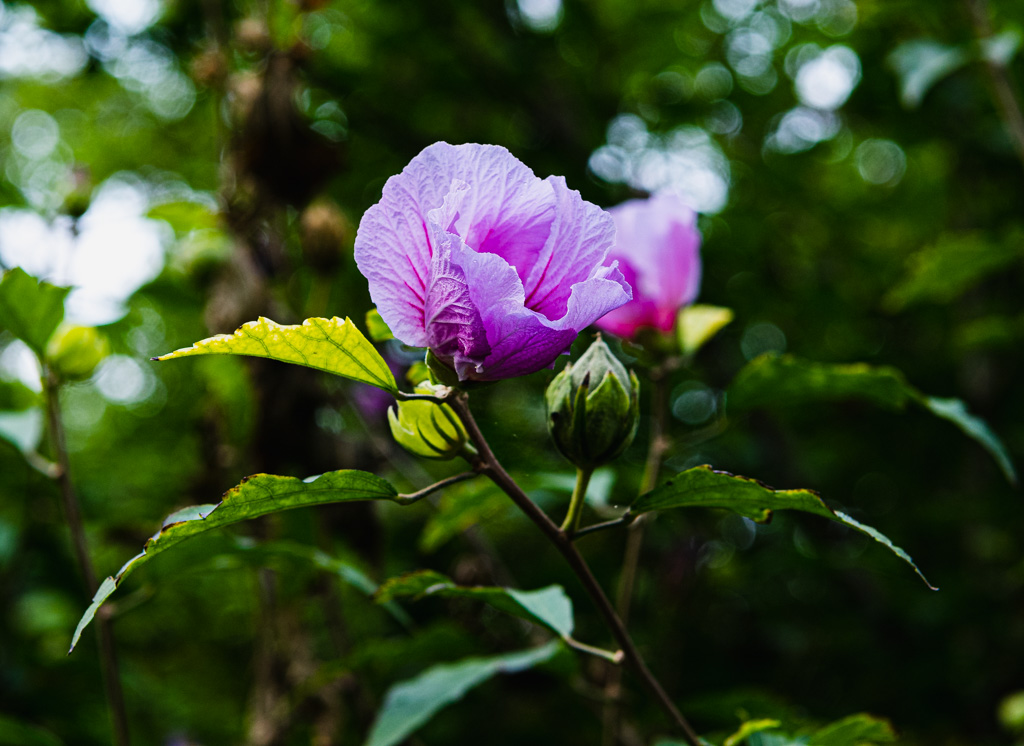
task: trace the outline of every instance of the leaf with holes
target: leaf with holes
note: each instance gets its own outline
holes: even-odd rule
[[[194,506],[177,511],[166,518],[160,530],[148,540],[141,553],[129,560],[117,573],[103,582],[76,628],[71,645],[71,651],[76,646],[83,630],[90,622],[99,608],[120,585],[128,575],[156,555],[202,533],[273,513],[295,508],[334,503],[367,500],[386,500],[397,501],[398,493],[388,482],[370,473],[353,470],[341,470],[306,479],[260,474],[249,477],[227,492],[220,503]]]
[[[192,347],[180,349],[154,359],[160,361],[196,355],[222,354],[254,356],[302,365],[375,386],[393,393],[398,391],[396,381],[386,362],[351,320],[315,318],[306,319],[301,325],[284,326],[261,316],[257,321],[245,323],[231,335],[218,335],[195,343]]]
[[[755,480],[712,469],[708,464],[683,471],[653,490],[642,495],[630,506],[629,513],[636,516],[651,511],[685,507],[700,507],[725,509],[759,522],[769,522],[775,510],[797,510],[813,514],[856,529],[882,544],[912,567],[929,588],[936,590],[927,580],[908,554],[875,529],[828,507],[816,492],[804,489],[790,490],[776,490]]]

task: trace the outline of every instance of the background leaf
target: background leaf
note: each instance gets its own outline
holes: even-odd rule
[[[808,746],[860,746],[864,744],[888,743],[897,741],[896,735],[890,723],[886,720],[864,713],[860,713],[841,719],[822,728],[812,734],[807,742]]]
[[[92,603],[83,615],[73,635],[71,650],[76,646],[83,630],[91,621],[99,608],[129,574],[156,555],[202,533],[269,514],[300,507],[364,500],[394,500],[399,494],[388,482],[372,474],[354,470],[341,470],[306,479],[260,474],[249,477],[227,492],[221,503],[188,507],[173,513],[164,520],[161,530],[147,542],[142,552],[131,559],[115,575],[106,579],[93,597]]]
[[[679,338],[681,351],[684,355],[691,356],[697,352],[702,346],[733,320],[734,315],[731,309],[722,307],[699,304],[693,304],[680,310],[677,321]]]
[[[543,646],[530,650],[496,656],[465,659],[457,663],[439,665],[432,667],[413,679],[397,684],[388,691],[382,708],[364,746],[392,746],[400,742],[426,722],[440,709],[462,698],[467,691],[499,673],[517,673],[549,660],[561,648],[561,643],[553,641]]]
[[[810,490],[776,490],[752,479],[714,470],[709,465],[701,465],[679,473],[655,489],[638,497],[630,507],[629,513],[635,515],[653,511],[684,507],[722,508],[759,522],[769,522],[775,510],[797,510],[817,515],[853,528],[873,538],[910,565],[930,589],[937,590],[928,581],[907,553],[878,531],[828,507],[817,493]]]
[[[1004,269],[1024,257],[1024,235],[1015,233],[1000,241],[991,240],[977,233],[947,235],[933,245],[908,257],[906,275],[888,291],[882,305],[887,311],[896,312],[922,302],[947,303],[957,298],[987,276]]]
[[[350,320],[314,318],[306,319],[301,325],[283,326],[261,316],[257,321],[245,323],[231,335],[220,335],[197,342],[192,347],[180,349],[156,358],[160,361],[196,355],[221,354],[256,356],[306,366],[378,387],[393,393],[398,391],[394,377],[383,358]]]
[[[561,637],[572,636],[574,625],[572,603],[561,586],[555,585],[532,591],[524,591],[507,588],[478,586],[474,587],[460,586],[442,574],[428,570],[421,570],[394,578],[384,582],[376,593],[377,600],[386,601],[400,597],[414,596],[419,598],[430,596],[472,598],[489,604],[505,612],[545,627]]]
[[[735,377],[728,389],[728,404],[733,410],[794,406],[820,401],[863,400],[893,411],[903,410],[908,402],[914,402],[937,416],[952,422],[989,452],[1010,483],[1016,483],[1016,472],[1006,448],[984,421],[968,412],[962,400],[928,397],[909,384],[899,370],[886,366],[872,366],[864,363],[842,364],[824,363],[800,359],[792,356],[766,353],[747,364]]]
[[[0,330],[6,329],[27,344],[41,359],[44,355],[47,342],[64,317],[64,300],[69,292],[69,288],[59,287],[35,279],[20,268],[16,267],[6,272],[0,280]]]

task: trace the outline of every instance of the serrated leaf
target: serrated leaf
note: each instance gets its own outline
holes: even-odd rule
[[[986,277],[1024,258],[1024,236],[1015,232],[1001,241],[992,241],[979,234],[966,233],[945,236],[936,243],[908,257],[906,275],[887,293],[882,304],[886,311],[896,312],[920,302],[947,303],[953,301]]]
[[[83,630],[90,622],[99,608],[131,572],[144,564],[154,556],[202,533],[273,513],[295,508],[334,503],[367,500],[395,500],[399,494],[388,482],[370,473],[353,470],[341,470],[306,479],[260,474],[249,477],[227,492],[220,503],[186,508],[172,514],[163,522],[161,530],[148,540],[142,552],[131,559],[113,576],[104,581],[76,628],[71,645],[71,651],[76,646]]]
[[[734,316],[732,309],[717,306],[696,304],[684,307],[678,314],[677,324],[680,348],[683,354],[689,356],[694,354],[708,341],[733,320]]]
[[[971,59],[966,50],[929,40],[918,39],[902,43],[888,56],[888,64],[898,75],[901,102],[907,108],[917,108],[929,90],[937,83],[957,70],[965,66]]]
[[[841,364],[821,363],[774,353],[760,355],[742,368],[728,388],[728,404],[731,409],[749,409],[765,406],[784,406],[824,400],[862,399],[891,410],[902,410],[915,391],[897,368],[883,366],[877,367],[863,363]]]
[[[862,746],[866,744],[888,743],[895,742],[897,738],[890,723],[886,720],[863,713],[847,717],[823,727],[811,735],[806,746]]]
[[[231,335],[220,335],[199,341],[191,347],[177,350],[154,359],[160,361],[196,355],[221,354],[254,356],[302,365],[375,386],[395,394],[398,390],[393,374],[381,356],[350,319],[307,318],[301,325],[283,326],[261,316],[257,321],[245,323]]]
[[[428,596],[471,598],[487,603],[502,611],[545,627],[564,638],[571,635],[574,627],[572,603],[561,586],[554,585],[533,591],[523,591],[509,588],[477,586],[459,586],[449,578],[435,571],[423,570],[396,577],[384,582],[376,593],[377,600],[386,601],[401,597],[413,597],[420,598]]]
[[[375,307],[367,311],[365,318],[366,325],[370,339],[376,342],[383,342],[394,338],[393,334]]]
[[[684,507],[701,507],[726,509],[761,523],[769,522],[775,510],[797,510],[813,514],[853,528],[882,544],[912,567],[929,588],[936,590],[927,580],[908,554],[875,529],[859,522],[845,514],[831,509],[815,491],[802,489],[792,490],[776,490],[756,480],[713,469],[706,464],[683,471],[653,490],[640,496],[630,507],[629,513],[635,515],[653,511]]]
[[[64,317],[64,300],[70,290],[37,280],[18,267],[5,272],[0,282],[0,330],[6,329],[23,341],[40,357],[44,357],[46,344]]]
[[[723,746],[736,746],[746,740],[753,734],[766,730],[780,727],[781,723],[779,720],[771,719],[759,719],[745,721],[738,730],[724,740]]]
[[[888,366],[872,366],[864,363],[842,364],[823,363],[805,360],[788,355],[766,353],[747,364],[737,375],[728,388],[728,405],[732,410],[799,405],[819,401],[858,399],[870,402],[892,411],[903,411],[908,402],[916,403],[935,415],[952,422],[989,452],[1010,482],[1016,483],[1016,472],[1005,447],[984,421],[970,414],[961,400],[929,397],[910,385],[899,370]]]
[[[426,722],[442,708],[459,700],[471,689],[499,673],[517,673],[549,660],[559,650],[560,642],[553,641],[543,646],[530,650],[490,657],[468,658],[456,663],[433,666],[414,678],[397,684],[390,689],[364,746],[392,746],[401,742]]]
[[[963,401],[955,398],[943,398],[922,396],[918,399],[922,405],[936,415],[954,423],[966,434],[982,445],[995,460],[1010,483],[1014,485],[1017,481],[1016,471],[1005,446],[982,419],[970,414]]]

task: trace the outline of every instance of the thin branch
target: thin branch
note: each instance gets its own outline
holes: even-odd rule
[[[651,399],[649,449],[638,494],[642,495],[655,487],[664,457],[670,446],[667,434],[668,389],[667,370],[658,368],[651,371],[650,377],[653,385]],[[635,583],[648,516],[643,515],[630,526],[628,531],[615,607],[624,624],[628,625]],[[621,670],[613,669],[609,673],[605,688],[606,699],[602,716],[602,746],[611,746],[617,739],[620,727]]]
[[[628,512],[619,518],[588,526],[576,531],[572,537],[575,540],[587,535],[605,530],[628,525],[632,523],[635,517]]]
[[[579,652],[595,656],[605,660],[616,665],[621,665],[625,657],[622,650],[613,652],[583,643],[567,635],[562,638],[567,646]]]
[[[540,530],[563,556],[600,612],[622,651],[625,660],[651,691],[664,711],[668,714],[690,746],[700,746],[700,741],[696,733],[651,672],[611,603],[585,561],[569,538],[526,494],[500,464],[482,434],[469,409],[467,395],[461,391],[448,402],[460,417],[472,441],[479,451],[477,468],[501,488]]]
[[[468,471],[444,479],[415,492],[408,494],[401,494],[396,497],[394,501],[402,505],[410,505],[448,486],[480,476],[480,471]]]
[[[98,580],[89,554],[80,505],[71,479],[66,437],[59,405],[59,382],[53,371],[46,371],[44,378],[45,395],[50,435],[57,462],[55,477],[60,489],[63,507],[77,561],[82,574],[89,600],[93,597],[98,587]],[[113,729],[113,741],[116,746],[127,746],[130,742],[128,725],[110,616],[100,613],[97,617],[97,636],[99,645],[101,666]]]
[[[996,107],[1020,161],[1024,166],[1024,113],[1010,78],[1009,72],[1005,64],[985,53],[984,44],[994,37],[988,0],[964,0],[970,17],[976,39],[988,72]]]

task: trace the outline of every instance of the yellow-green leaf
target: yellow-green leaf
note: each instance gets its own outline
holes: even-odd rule
[[[733,311],[728,308],[699,304],[687,306],[680,310],[678,317],[678,332],[680,347],[684,355],[691,355],[698,351],[702,346],[723,328],[731,322],[734,316]]]
[[[180,349],[154,359],[164,360],[197,355],[221,354],[254,356],[302,365],[375,386],[393,393],[398,391],[396,381],[386,362],[350,319],[309,318],[300,325],[284,326],[261,316],[257,321],[245,323],[230,335],[219,335],[196,342],[192,347]]]

